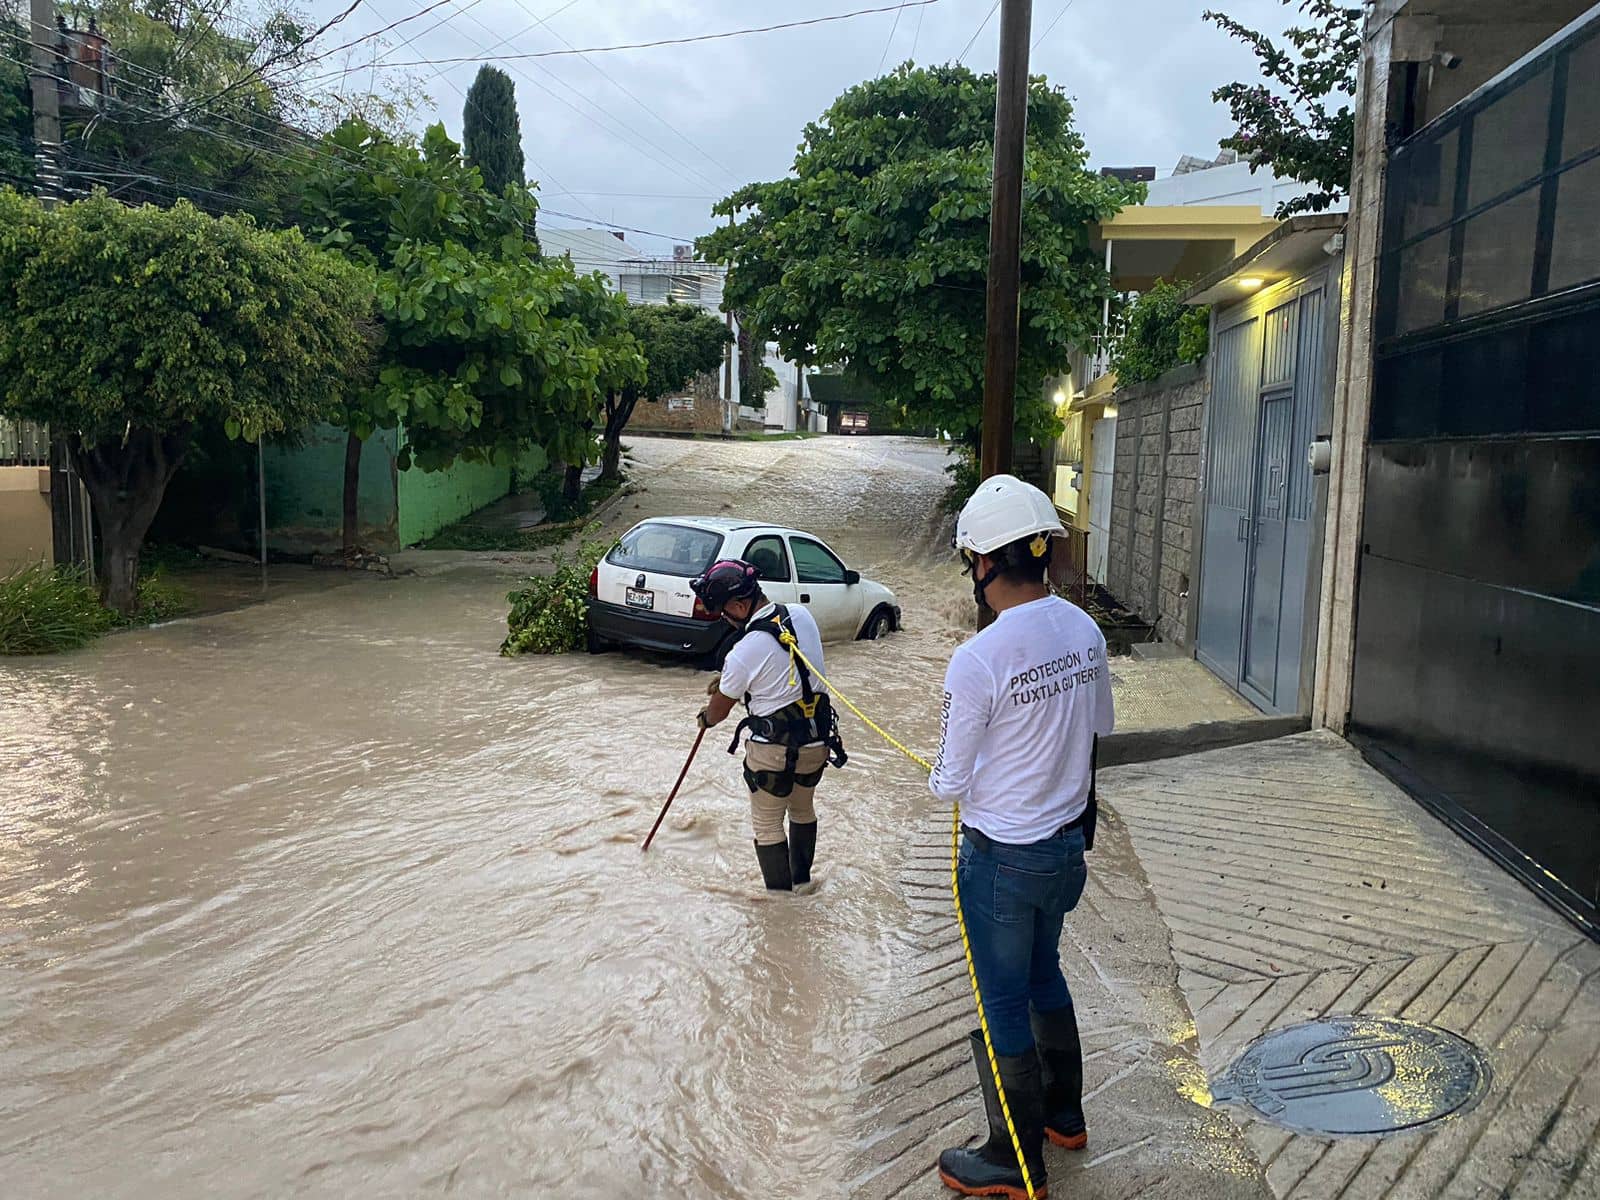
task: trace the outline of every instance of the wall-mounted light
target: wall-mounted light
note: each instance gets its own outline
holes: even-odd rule
[[[1058,409],[1066,405],[1068,399],[1064,390],[1059,389],[1054,392],[1053,398],[1054,404]]]
[[[1239,287],[1243,290],[1248,291],[1253,291],[1258,290],[1264,285],[1265,281],[1262,277],[1249,276],[1240,278],[1237,282]]]

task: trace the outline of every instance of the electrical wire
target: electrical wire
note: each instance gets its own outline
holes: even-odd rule
[[[1030,49],[1030,53],[1037,48],[1049,35],[1060,21],[1073,6],[1076,0],[1066,0],[1056,16],[1034,42]]]
[[[616,52],[709,42],[842,21],[862,16],[894,11],[897,5],[886,5],[837,14],[769,25],[721,32],[614,45],[552,50],[500,56],[462,56],[381,63],[385,67],[428,66],[491,61],[499,62]],[[924,7],[936,4],[941,0],[904,0],[903,7]]]
[[[680,130],[597,63],[584,54],[579,54],[582,61],[621,92],[703,158],[736,182],[743,182],[739,175],[705,150]],[[526,0],[513,0],[516,4],[531,16],[535,16],[535,21],[570,49],[573,44],[548,24],[549,18],[539,18],[529,7]],[[569,2],[553,17],[571,6]]]
[[[962,62],[1000,6],[1001,0],[994,0],[993,4],[976,30],[956,60],[958,64]]]
[[[903,12],[906,6],[904,2],[895,9],[895,18],[878,65],[877,74],[881,75],[890,49],[892,45]]]

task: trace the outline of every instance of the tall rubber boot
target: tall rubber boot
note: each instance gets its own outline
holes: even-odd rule
[[[987,1143],[975,1149],[949,1149],[938,1157],[941,1182],[963,1195],[1007,1197],[1011,1200],[1026,1200],[1028,1193],[1001,1106],[980,1030],[971,1032],[969,1039],[980,1082],[989,1131]],[[1042,1071],[1037,1053],[1031,1050],[1022,1056],[995,1056],[1012,1119],[1036,1196],[1040,1200],[1047,1196],[1043,1143],[1044,1139]]]
[[[810,882],[811,868],[814,860],[818,823],[814,821],[809,823],[790,822],[788,827],[789,845],[789,857],[793,884],[797,885]]]
[[[776,844],[766,845],[755,843],[756,852],[767,890],[793,891],[793,878],[790,863],[789,847],[785,841]]]
[[[1048,1013],[1030,1012],[1030,1020],[1042,1069],[1045,1133],[1051,1143],[1069,1150],[1083,1150],[1087,1144],[1086,1124],[1082,1106],[1083,1072],[1081,1044],[1073,1005]]]

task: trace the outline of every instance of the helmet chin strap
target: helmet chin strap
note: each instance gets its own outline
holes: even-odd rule
[[[973,593],[975,601],[980,606],[986,605],[984,594],[986,588],[1000,576],[1002,569],[999,565],[992,567],[990,571],[980,579],[977,572],[976,559],[972,565]]]

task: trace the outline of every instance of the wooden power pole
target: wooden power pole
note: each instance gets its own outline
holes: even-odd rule
[[[38,196],[47,207],[59,199],[61,184],[59,156],[61,137],[59,85],[58,80],[59,58],[54,48],[58,38],[54,0],[31,0],[29,35],[31,71],[30,75]]]
[[[1026,136],[1029,52],[1032,0],[1002,0],[995,126],[990,248],[987,287],[986,343],[980,468],[983,479],[1011,469],[1018,352],[1021,216],[1024,150]]]

